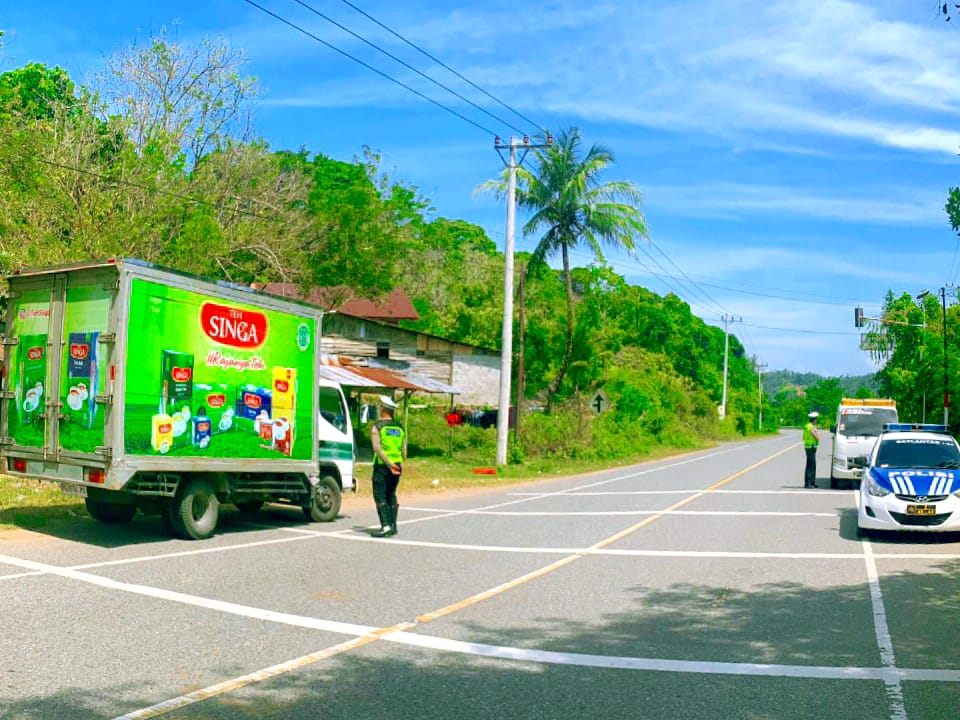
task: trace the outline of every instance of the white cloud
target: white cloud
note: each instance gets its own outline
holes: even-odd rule
[[[940,188],[925,189],[896,187],[866,188],[861,191],[865,196],[867,190],[872,190],[869,197],[834,197],[814,194],[806,190],[784,186],[735,183],[713,183],[708,185],[648,186],[643,188],[648,212],[661,208],[689,216],[735,218],[747,213],[775,213],[781,216],[811,217],[860,223],[872,223],[941,226],[945,224],[944,203],[944,190]]]

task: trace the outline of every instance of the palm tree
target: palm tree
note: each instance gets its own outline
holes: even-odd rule
[[[579,128],[570,128],[559,133],[552,144],[536,150],[532,171],[522,167],[517,171],[517,204],[531,214],[522,230],[526,235],[541,235],[528,267],[543,263],[560,252],[567,299],[566,347],[557,373],[548,390],[550,401],[558,393],[566,375],[572,353],[575,328],[575,304],[569,254],[571,250],[585,243],[599,261],[603,261],[603,246],[634,253],[636,241],[648,236],[646,221],[639,208],[643,198],[638,188],[629,181],[601,182],[601,173],[614,163],[614,154],[604,146],[594,145],[583,156]]]

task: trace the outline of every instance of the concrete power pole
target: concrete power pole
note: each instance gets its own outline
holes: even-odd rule
[[[507,464],[507,451],[511,386],[514,283],[514,252],[516,171],[522,164],[530,149],[551,147],[553,141],[552,136],[547,134],[545,144],[532,144],[528,135],[521,138],[512,137],[506,146],[499,137],[495,138],[495,148],[508,169],[507,206],[507,215],[505,247],[504,309],[502,337],[501,370],[498,406],[496,464],[501,467]],[[508,150],[508,156],[505,161],[503,153]],[[518,148],[523,152],[518,159]]]
[[[763,369],[767,367],[768,364],[757,362],[758,378],[759,408],[758,421],[758,431],[762,431],[762,421],[763,417],[762,410],[763,395],[762,388],[762,377]]]
[[[724,323],[725,341],[724,361],[723,384],[722,401],[720,411],[720,419],[725,420],[727,403],[727,389],[728,367],[729,341],[729,323],[742,322],[742,316],[737,319],[725,314],[721,318]]]

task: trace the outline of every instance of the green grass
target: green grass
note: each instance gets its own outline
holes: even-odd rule
[[[0,475],[0,529],[8,529],[14,527],[33,529],[41,528],[55,522],[75,519],[88,516],[82,500],[64,496],[61,492],[58,484],[47,482]]]

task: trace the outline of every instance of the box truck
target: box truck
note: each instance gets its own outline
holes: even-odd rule
[[[353,432],[342,389],[319,378],[322,310],[228,283],[209,281],[126,258],[98,262],[14,272],[10,275],[0,396],[0,465],[10,475],[57,481],[65,494],[82,497],[91,515],[104,523],[130,523],[137,510],[162,516],[165,527],[174,535],[192,539],[208,538],[216,529],[220,503],[231,503],[249,513],[268,501],[301,507],[308,521],[330,521],[338,515],[343,490],[355,490]]]
[[[830,487],[837,490],[841,484],[859,485],[863,467],[886,423],[898,423],[898,415],[895,401],[891,399],[871,398],[864,399],[854,398],[842,398],[838,408],[835,422],[831,427],[833,438],[830,475]]]

